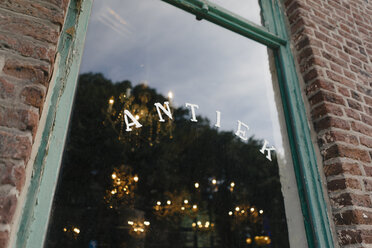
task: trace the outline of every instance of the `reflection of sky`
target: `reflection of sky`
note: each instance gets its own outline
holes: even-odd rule
[[[194,16],[187,13],[159,0],[95,0],[88,31],[86,45],[80,73],[89,72],[102,72],[105,76],[113,81],[131,80],[134,85],[146,81],[150,87],[155,88],[165,96],[170,89],[175,94],[174,104],[178,106],[183,105],[187,102],[198,104],[200,108],[197,113],[208,117],[214,122],[216,109],[222,112],[221,120],[222,130],[236,130],[238,119],[250,126],[249,136],[254,135],[259,138],[266,138],[272,145],[274,142],[273,127],[278,134],[278,124],[270,118],[275,105],[271,88],[271,77],[268,66],[267,52],[265,47],[255,42],[219,27],[206,21],[196,21]],[[250,5],[241,9],[247,8],[247,14],[251,15],[252,21],[259,22],[259,9],[257,1],[249,1]],[[236,2],[249,2],[238,0],[230,0],[225,2],[237,6]],[[217,4],[223,0],[213,0]],[[277,141],[276,146],[280,145]]]

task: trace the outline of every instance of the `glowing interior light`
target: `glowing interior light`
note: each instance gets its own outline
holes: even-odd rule
[[[67,228],[63,228],[63,231],[66,232],[67,232]]]
[[[112,179],[116,179],[117,177],[116,173],[113,173],[112,175]]]
[[[250,207],[250,211],[253,212],[256,210],[252,207],[251,209]]]
[[[171,201],[169,199],[167,202],[168,205],[171,205]]]
[[[235,183],[233,182],[231,182],[230,186],[233,187],[235,187]]]
[[[134,225],[134,222],[132,221],[128,221],[129,226],[130,225]]]
[[[72,230],[77,234],[79,234],[80,233],[80,229],[76,227]]]
[[[189,201],[186,199],[185,201],[184,199],[184,204],[188,204]]]
[[[138,182],[139,178],[138,176],[134,176],[133,180],[136,182]]]
[[[262,213],[265,211],[261,210],[259,212],[260,214],[264,214]]]
[[[114,104],[114,98],[112,96],[109,100],[109,104],[111,105]]]
[[[228,213],[230,216],[234,214],[233,213],[232,211],[228,211],[230,212]]]
[[[235,210],[238,211],[241,209],[238,207],[236,207]]]
[[[193,205],[193,209],[197,209],[197,205]]]
[[[172,91],[169,91],[168,93],[168,97],[169,99],[173,99],[174,96]]]
[[[216,178],[215,180],[214,178],[212,181],[212,185],[213,183],[215,185],[217,182]]]
[[[199,186],[199,183],[196,182],[195,184],[195,188],[199,188],[200,184]]]
[[[138,120],[139,120],[140,116],[139,118],[139,115],[135,115],[135,119]]]
[[[150,224],[150,222],[148,221],[144,221],[144,225],[149,226]]]
[[[161,202],[159,201],[157,201],[157,205],[160,206],[161,204]]]

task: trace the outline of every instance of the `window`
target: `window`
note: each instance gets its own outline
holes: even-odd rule
[[[168,1],[173,4],[196,15],[198,19],[209,20],[235,32],[239,34],[234,34],[206,21],[196,22],[182,11],[156,1],[139,2],[133,5],[128,3],[128,9],[135,7],[136,11],[127,13],[136,13],[133,23],[137,20],[140,25],[146,24],[151,31],[160,26],[165,28],[168,33],[178,32],[178,35],[169,36],[175,40],[165,40],[166,35],[160,30],[156,32],[149,32],[145,33],[154,35],[151,39],[139,31],[144,29],[133,25],[124,25],[128,21],[120,17],[118,9],[105,6],[107,15],[112,16],[111,20],[104,14],[95,16],[93,11],[93,18],[102,18],[101,22],[114,30],[119,39],[109,39],[113,42],[121,42],[126,38],[126,43],[132,45],[127,47],[123,45],[123,53],[119,52],[108,54],[110,59],[119,61],[115,65],[120,65],[117,70],[114,65],[104,69],[115,81],[122,80],[131,80],[134,85],[142,81],[139,86],[133,87],[133,92],[128,91],[129,81],[124,81],[121,85],[123,94],[128,98],[132,95],[136,98],[156,98],[162,104],[167,100],[165,97],[168,90],[173,90],[175,100],[168,99],[170,106],[173,110],[175,120],[169,123],[166,109],[167,105],[163,105],[163,109],[153,115],[160,118],[161,114],[167,119],[162,127],[155,123],[153,119],[142,120],[140,115],[137,122],[143,122],[143,127],[136,126],[135,109],[131,108],[133,115],[124,114],[133,123],[134,135],[141,130],[138,148],[136,146],[136,135],[126,142],[132,146],[125,148],[143,151],[152,151],[147,148],[141,150],[139,147],[145,143],[149,146],[160,147],[168,152],[167,156],[157,156],[154,164],[159,165],[170,164],[161,169],[165,171],[168,167],[169,172],[155,171],[159,174],[147,171],[151,162],[150,158],[156,155],[147,156],[147,165],[141,167],[140,163],[145,164],[141,159],[135,159],[127,157],[122,166],[117,163],[115,170],[109,171],[113,183],[117,182],[118,177],[123,173],[130,176],[134,181],[133,185],[137,185],[136,193],[141,192],[138,197],[140,202],[134,203],[131,209],[119,207],[118,201],[125,198],[109,197],[111,195],[116,196],[119,190],[114,187],[108,193],[107,208],[118,208],[125,213],[118,217],[124,225],[117,225],[117,227],[123,226],[124,230],[138,232],[157,226],[145,239],[133,239],[133,242],[143,242],[143,240],[149,244],[153,244],[152,240],[163,231],[168,231],[172,234],[181,236],[184,240],[181,245],[193,247],[206,246],[210,247],[234,246],[240,245],[244,242],[249,245],[258,244],[262,237],[264,243],[267,239],[272,240],[273,247],[285,247],[290,242],[297,242],[295,238],[287,240],[278,238],[278,233],[270,233],[276,228],[282,231],[286,224],[281,222],[280,215],[284,216],[284,212],[274,214],[276,210],[282,208],[283,202],[279,199],[278,207],[270,208],[265,200],[257,198],[257,203],[248,196],[258,192],[264,193],[269,191],[261,191],[257,189],[250,192],[246,189],[255,189],[254,186],[263,182],[264,177],[254,176],[246,185],[244,178],[239,178],[239,173],[248,176],[250,168],[258,168],[256,164],[251,167],[243,168],[244,158],[240,163],[229,156],[220,156],[228,153],[227,149],[243,146],[243,150],[256,150],[257,154],[250,158],[260,158],[259,161],[269,166],[273,159],[270,155],[280,157],[286,149],[282,149],[281,138],[275,140],[274,134],[269,134],[266,127],[273,125],[275,130],[279,129],[278,118],[270,119],[270,102],[273,103],[274,96],[269,96],[269,101],[261,100],[266,97],[262,95],[257,96],[258,89],[270,81],[267,65],[258,66],[258,62],[254,60],[249,64],[250,55],[255,52],[259,58],[266,56],[266,48],[244,37],[247,37],[258,41],[272,49],[273,59],[272,63],[276,65],[277,77],[278,82],[274,84],[283,101],[283,115],[286,121],[290,148],[292,156],[288,156],[289,149],[287,149],[287,157],[283,157],[288,161],[293,159],[294,171],[291,164],[283,165],[282,169],[297,175],[298,191],[300,201],[296,201],[298,205],[301,203],[302,210],[304,217],[306,233],[309,247],[313,247],[317,244],[331,247],[329,232],[324,205],[321,192],[321,187],[313,181],[317,176],[314,157],[303,111],[298,104],[301,100],[292,61],[291,60],[289,46],[286,40],[279,8],[276,4],[265,0],[261,2],[265,24],[271,32],[248,21],[232,14],[207,1]],[[112,124],[117,116],[113,110],[117,107],[119,112],[124,113],[121,108],[115,105],[119,98],[113,92],[113,103],[107,102],[109,97],[102,100],[106,101],[109,125],[105,128],[112,128],[117,130],[119,136],[123,139],[128,139],[125,135],[121,137],[122,128],[128,128],[128,123],[123,120],[117,124]],[[184,149],[185,142],[191,142],[191,147],[197,146],[199,149],[187,150],[191,154],[203,151],[192,159],[190,154],[183,160],[169,159],[171,149]],[[156,19],[162,12],[152,11],[159,6],[163,6],[165,12],[176,13],[177,17],[167,19],[157,18],[164,23],[156,24],[151,21],[142,21],[150,18],[152,13]],[[62,232],[71,233],[75,239],[85,231],[72,223],[57,230]],[[90,54],[89,59],[82,68],[83,71],[85,66],[92,71],[92,66],[88,66],[90,62],[102,61],[99,50],[94,50],[94,54]],[[89,193],[85,197],[72,199],[73,204],[90,207],[86,203],[94,200]],[[214,155],[208,155],[205,159],[203,154],[209,154],[207,149],[208,139],[215,140],[210,145],[220,144],[214,148]],[[229,230],[235,228],[245,231],[232,231],[230,235],[222,236],[220,231],[223,226],[228,226]],[[178,216],[177,232],[171,232],[172,228],[159,228],[163,225],[175,224],[175,216]],[[196,26],[200,31],[196,31],[187,24],[177,26],[177,22],[181,20],[183,15],[187,22]],[[81,76],[81,80],[89,82],[97,79],[100,75],[89,75]],[[261,169],[267,174],[265,178],[270,178],[270,172],[277,175],[275,161],[272,169]],[[265,142],[276,145],[277,151],[276,155],[269,149],[263,149],[271,147]],[[159,186],[154,194],[146,195],[146,191],[150,193],[156,181]],[[182,211],[191,210],[187,218],[180,218]],[[105,175],[90,167],[87,173]],[[163,245],[178,236],[167,235]],[[146,171],[144,182],[154,181],[141,186],[138,180],[142,183],[142,176]],[[176,161],[181,166],[189,168],[182,170],[171,163]],[[172,211],[174,205],[177,209],[176,213],[172,215],[162,214]],[[271,222],[277,218],[277,224],[270,223],[271,228],[266,226],[269,221],[271,213]],[[155,144],[158,138],[162,144],[174,144],[170,146],[162,146]],[[142,154],[136,151],[132,151],[132,155],[136,158]],[[35,234],[34,224],[39,221],[37,217],[30,228]],[[80,178],[76,178],[74,183],[68,185],[76,187]],[[231,163],[237,164],[236,170],[230,170]],[[157,181],[152,180],[156,175],[161,179],[163,175],[164,180]],[[238,45],[242,50],[251,52],[245,54],[236,49]],[[258,220],[250,220],[250,224],[245,221],[258,215]],[[252,139],[245,141],[253,134],[257,135],[256,140]],[[110,45],[102,36],[101,44]],[[226,147],[219,143],[219,139],[226,141]],[[129,165],[131,160],[139,163],[135,166]],[[189,108],[189,116],[181,111]],[[148,12],[141,15],[142,8],[146,8]],[[248,126],[253,130],[258,130],[248,134]],[[151,89],[155,87],[158,91],[157,96]],[[187,161],[195,167],[189,166],[181,161]],[[245,102],[244,98],[251,98],[252,102]],[[139,105],[150,100],[145,100],[136,103]],[[197,116],[192,114],[194,110],[199,111]],[[100,241],[91,238],[92,244]],[[250,67],[248,71],[242,70],[242,67]],[[196,39],[197,33],[205,34]],[[236,156],[243,156],[244,152],[233,155]],[[292,180],[293,187],[294,175],[287,180]],[[282,129],[281,134],[286,135],[286,131]],[[227,158],[225,163],[221,162],[222,158]],[[115,87],[106,82],[107,87]],[[206,117],[211,121],[211,125],[206,121]],[[284,180],[285,185],[292,183]],[[143,141],[143,137],[152,138]],[[92,183],[92,192],[96,189]],[[185,180],[182,175],[189,175]],[[132,242],[130,238],[123,241]],[[235,134],[236,138],[232,139],[232,134]],[[34,210],[37,214],[39,206]],[[259,223],[258,227],[251,223]],[[122,62],[121,57],[127,57]],[[208,133],[207,138],[201,138]],[[235,130],[227,134],[228,130]],[[215,150],[220,146],[222,150]],[[221,169],[222,164],[227,167]],[[173,176],[176,180],[169,180]],[[73,187],[65,192],[72,191]],[[131,215],[137,218],[130,219]],[[261,70],[266,72],[258,74]],[[179,156],[183,154],[174,152]],[[103,99],[98,99],[97,104]],[[57,169],[54,174],[59,174]],[[35,235],[29,240],[34,240]],[[102,77],[102,81],[108,81]],[[275,103],[271,107],[275,109]],[[243,107],[240,110],[236,106]],[[214,124],[221,127],[213,127]],[[43,184],[40,191],[43,192]],[[279,190],[277,184],[275,190]],[[245,196],[242,192],[248,192]],[[291,218],[287,214],[287,220]],[[257,88],[251,89],[252,85]],[[141,158],[146,157],[143,153]],[[143,45],[146,40],[148,44]],[[260,92],[271,92],[265,90]],[[261,149],[265,155],[260,153]],[[168,131],[173,130],[174,134]],[[174,141],[177,139],[183,142]],[[270,84],[266,84],[269,89]],[[190,167],[194,170],[190,172]],[[271,199],[276,199],[273,195]],[[180,239],[176,239],[180,244]],[[81,87],[84,87],[83,81]],[[136,206],[140,206],[137,210]],[[293,195],[293,192],[288,195]]]

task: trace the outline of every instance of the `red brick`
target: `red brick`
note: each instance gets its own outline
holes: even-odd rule
[[[69,0],[40,0],[40,2],[52,3],[53,4],[62,9],[66,9],[67,6],[69,2]]]
[[[334,143],[337,142],[343,142],[354,145],[359,145],[358,138],[348,132],[339,131],[333,130],[334,131],[329,131],[322,135],[321,144],[321,145]]]
[[[345,105],[345,101],[343,97],[336,94],[330,92],[320,91],[317,93],[309,99],[310,103],[310,104],[314,105],[324,101],[327,102],[329,102],[341,105]]]
[[[24,101],[24,103],[29,104],[40,109],[42,109],[42,107],[44,103],[45,94],[45,90],[43,88],[35,86],[27,86],[22,90],[21,95],[23,97]]]
[[[26,18],[23,16],[19,16],[9,12],[0,9],[0,30],[6,31],[15,34],[28,36],[33,38],[37,40],[48,42],[55,45],[58,41],[60,26],[52,24],[48,25],[41,21],[38,21],[34,18]]]
[[[34,134],[36,131],[39,119],[39,114],[35,110],[29,109],[20,109],[13,107],[1,107],[0,105],[0,125],[3,126],[11,128],[16,128],[23,131],[29,130]]]
[[[363,243],[372,244],[372,230],[361,230],[361,232],[362,240],[365,242]]]
[[[311,112],[313,119],[316,119],[324,116],[329,114],[339,116],[343,116],[343,112],[341,108],[337,105],[335,105],[327,103],[322,103],[322,104],[313,109]]]
[[[355,87],[355,83],[347,78],[340,75],[334,73],[328,70],[326,72],[329,79],[334,80],[334,81],[344,85],[350,88],[354,89]]]
[[[329,116],[315,122],[314,121],[314,126],[316,130],[316,131],[320,132],[319,131],[331,128],[338,128],[346,130],[350,130],[350,126],[349,122],[339,118]]]
[[[336,225],[347,225],[360,224],[371,225],[372,223],[372,213],[370,212],[359,210],[348,210],[336,215],[335,216],[335,221]]]
[[[364,169],[367,176],[372,177],[372,166],[364,166]]]
[[[23,0],[13,0],[9,1],[1,1],[0,3],[0,7],[6,9],[27,15],[42,19],[45,19],[62,26],[64,21],[64,17],[63,12],[55,8],[54,8],[47,4],[42,5],[42,4],[35,2],[31,2]]]
[[[357,86],[357,90],[363,94],[368,96],[372,97],[372,89],[369,89],[358,84]]]
[[[31,152],[31,146],[32,148],[31,139],[27,136],[18,135],[7,133],[9,132],[0,131],[0,157],[5,158],[19,159],[23,159],[25,162],[29,159]]]
[[[353,130],[369,136],[372,137],[372,127],[367,126],[358,122],[352,122],[352,124],[351,125]]]
[[[313,69],[311,70],[305,74],[304,79],[306,83],[307,83],[313,79],[319,76],[321,76],[321,72],[320,71],[316,69]]]
[[[342,208],[346,206],[355,206],[368,207],[372,206],[372,203],[370,198],[368,194],[362,195],[350,193],[343,193],[343,194],[336,196],[331,197],[332,203],[333,206],[337,208]]]
[[[14,186],[15,186],[20,192],[25,182],[25,171],[24,162],[19,161],[15,163],[11,161],[4,160],[4,161],[0,160],[0,185],[4,185],[8,184]]]
[[[339,241],[340,240],[341,245],[346,245],[357,244],[362,242],[361,232],[358,230],[353,229],[349,230],[340,230],[337,232]]]
[[[334,85],[330,83],[320,79],[318,79],[316,80],[307,86],[306,90],[306,94],[309,95],[314,93],[322,89],[327,90],[333,92],[335,91],[335,89]]]
[[[356,101],[355,101],[351,99],[347,99],[347,100],[349,107],[356,110],[363,111],[362,105]]]
[[[340,163],[335,163],[324,166],[324,171],[326,176],[340,175],[343,174],[358,175],[362,175],[362,173],[357,163],[352,163],[342,162],[338,162]]]
[[[361,161],[362,162],[371,162],[371,159],[369,155],[368,151],[356,148],[353,148],[338,144],[335,144],[329,148],[324,151],[323,152],[324,159],[327,160],[333,158],[342,157],[349,158]]]
[[[372,127],[372,118],[366,115],[362,114],[361,115],[361,120],[366,124]]]
[[[0,98],[4,99],[8,99],[14,97],[14,85],[10,83],[6,80],[4,78],[0,77]]]
[[[372,193],[372,180],[366,179],[364,179],[364,184],[365,188],[367,191],[371,191]]]
[[[343,87],[339,86],[338,88],[337,86],[338,92],[339,92],[343,95],[347,97],[350,97],[351,95],[348,88]]]
[[[360,137],[360,143],[365,146],[369,148],[372,148],[372,138],[362,137]]]
[[[11,223],[13,216],[15,212],[16,208],[17,199],[15,195],[10,195],[6,196],[0,196],[0,224],[7,224]]]
[[[365,96],[364,99],[366,104],[369,104],[367,105],[372,106],[372,98]]]
[[[330,54],[331,53],[328,53],[324,51],[322,52],[322,56],[326,59],[335,63],[342,67],[348,68],[347,67],[347,61],[341,60],[336,54],[335,56]]]
[[[360,94],[353,90],[352,89],[351,94],[352,98],[356,100],[357,101],[361,102],[362,100],[362,98]]]
[[[356,110],[352,109],[344,109],[345,112],[347,116],[354,119],[355,120],[361,120],[360,115]]]
[[[6,231],[0,231],[0,248],[6,248],[9,241],[9,233]]]
[[[55,49],[47,45],[39,44],[29,39],[26,39],[20,36],[15,36],[11,34],[6,34],[0,33],[0,47],[4,49],[11,49],[15,51],[21,55],[27,57],[31,57],[36,59],[40,59],[45,61],[52,62],[54,61],[54,57],[56,52]]]
[[[43,85],[47,85],[49,81],[49,68],[46,66],[40,64],[36,64],[36,65],[26,62],[10,59],[12,60],[7,60],[4,66],[3,71],[5,73],[12,76],[16,77],[20,79],[24,79],[29,80],[30,83],[38,83]]]
[[[336,179],[331,181],[327,183],[327,187],[329,191],[331,191],[344,190],[348,188],[355,189],[361,189],[361,186],[358,180],[349,178],[345,178],[341,179]]]

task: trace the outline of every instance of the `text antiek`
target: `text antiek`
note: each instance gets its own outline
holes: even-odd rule
[[[135,126],[137,128],[141,128],[142,126],[139,122],[128,110],[124,110],[124,117],[126,125],[126,131],[128,132],[132,131],[132,126]],[[165,122],[162,113],[166,115],[171,119],[173,119],[168,100],[163,105],[159,103],[154,104],[157,110],[159,117],[159,122]],[[246,142],[248,140],[247,131],[249,130],[249,126],[238,119],[237,131],[234,134]],[[271,151],[275,150],[274,146],[268,147],[269,142],[265,139],[262,147],[259,151],[263,154],[267,153],[266,158],[271,161]],[[186,103],[185,106],[191,110],[191,122],[197,122],[196,113],[196,109],[199,109],[199,106],[196,104]],[[216,122],[215,127],[220,128],[221,118],[221,112],[216,110]]]

